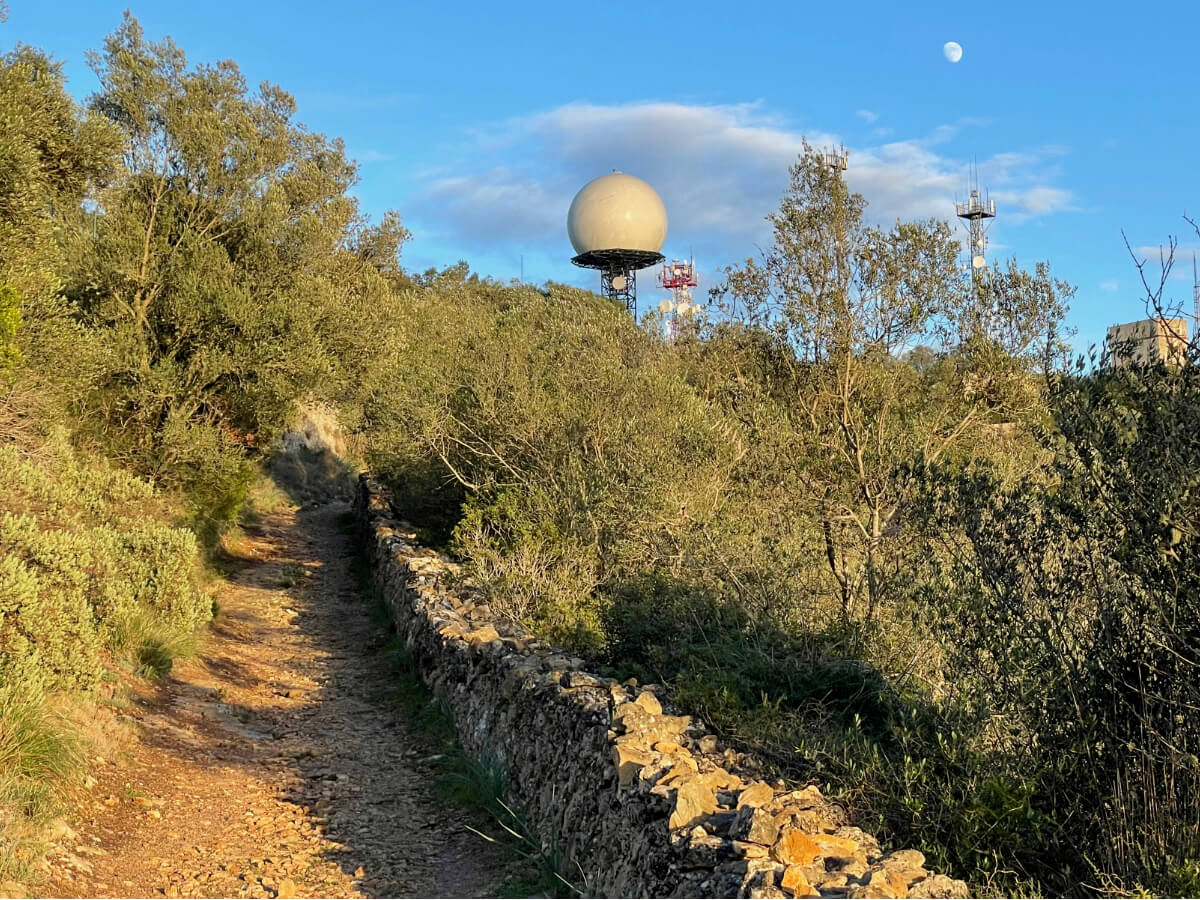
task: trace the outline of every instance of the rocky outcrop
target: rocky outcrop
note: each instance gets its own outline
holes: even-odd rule
[[[451,708],[464,749],[503,765],[511,798],[538,828],[544,847],[561,855],[564,877],[592,896],[796,897],[900,898],[970,896],[965,883],[926,870],[923,856],[914,849],[884,853],[874,838],[847,824],[843,812],[812,786],[793,791],[766,782],[753,758],[722,745],[694,719],[672,712],[667,694],[657,687],[599,677],[585,671],[583,661],[545,643],[495,614],[470,587],[448,587],[457,567],[414,543],[412,534],[396,521],[379,485],[362,478],[356,506],[372,561],[375,585],[392,612],[397,629],[417,659],[427,684]]]

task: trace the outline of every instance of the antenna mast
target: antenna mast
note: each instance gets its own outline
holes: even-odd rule
[[[661,301],[658,308],[667,318],[668,335],[672,340],[682,331],[685,323],[700,312],[701,308],[698,304],[693,303],[691,289],[698,284],[692,258],[685,262],[675,259],[669,265],[664,263],[659,276],[659,284],[672,292],[672,298]]]
[[[973,280],[977,288],[986,268],[987,231],[996,215],[995,203],[980,191],[977,169],[972,169],[968,197],[965,203],[956,201],[956,215],[967,223],[969,237],[968,256]]]
[[[1200,280],[1197,276],[1197,265],[1195,252],[1193,252],[1193,296],[1194,310],[1195,336],[1200,338]]]
[[[848,161],[849,153],[843,145],[836,149],[831,149],[823,154],[825,165],[834,171],[846,171],[848,167]]]

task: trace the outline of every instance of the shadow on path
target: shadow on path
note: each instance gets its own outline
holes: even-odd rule
[[[217,598],[221,611],[198,658],[179,663],[172,674],[154,687],[134,683],[132,702],[119,717],[136,723],[139,735],[120,764],[103,761],[75,828],[59,844],[48,893],[60,896],[433,896],[495,896],[515,873],[513,857],[470,829],[490,830],[491,825],[437,797],[429,743],[405,721],[404,707],[395,701],[395,681],[379,652],[389,635],[373,618],[356,573],[350,506],[342,501],[302,511],[277,513],[251,528],[236,548],[231,571]]]

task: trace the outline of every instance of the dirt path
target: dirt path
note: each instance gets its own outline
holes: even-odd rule
[[[219,595],[221,613],[199,658],[177,664],[172,674],[124,710],[140,734],[118,762],[97,762],[86,808],[50,858],[53,876],[40,890],[48,896],[106,897],[312,896],[495,896],[512,867],[511,857],[467,829],[486,825],[438,798],[433,791],[432,749],[403,722],[403,709],[393,699],[394,682],[376,653],[386,635],[373,621],[354,575],[348,506],[336,504],[297,513],[280,513],[251,531],[237,551],[246,560]]]

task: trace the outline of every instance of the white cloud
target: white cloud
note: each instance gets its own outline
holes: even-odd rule
[[[856,111],[856,115],[865,121],[866,123],[871,124],[875,122],[879,118],[879,114],[867,109],[860,109]]]
[[[1118,283],[1114,280],[1109,279],[1100,283],[1099,288],[1104,291],[1109,292],[1114,292],[1118,291],[1119,287]]]
[[[1156,285],[1160,278],[1164,265],[1170,263],[1169,281],[1186,281],[1190,284],[1193,279],[1192,257],[1200,258],[1200,242],[1181,242],[1176,244],[1172,258],[1170,244],[1135,246],[1133,251],[1139,261],[1143,261],[1146,280]]]
[[[805,136],[817,147],[842,144],[840,136],[809,128],[805,133],[772,115],[760,104],[696,105],[662,102],[643,102],[614,105],[574,103],[472,132],[461,159],[448,161],[407,208],[413,229],[431,231],[442,242],[474,251],[540,251],[566,258],[565,216],[574,193],[590,179],[616,168],[645,179],[661,193],[671,218],[665,253],[684,256],[693,247],[700,257],[722,264],[753,255],[770,239],[765,216],[776,208]],[[851,148],[848,184],[869,199],[871,219],[882,222],[920,217],[950,218],[955,194],[962,196],[969,164],[938,150],[970,122],[942,125],[925,136]],[[1048,182],[1049,159],[1063,153],[1061,147],[998,153],[977,163],[981,183],[989,186],[1008,222],[1074,209],[1072,193]]]
[[[1011,207],[1016,221],[1023,221],[1029,218],[1061,212],[1076,210],[1071,192],[1064,189],[1043,185],[1038,185],[1022,191],[1004,191],[992,192],[998,203],[1005,203]]]

